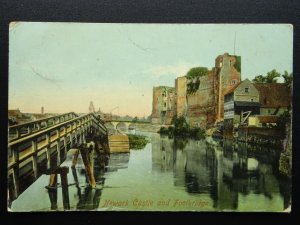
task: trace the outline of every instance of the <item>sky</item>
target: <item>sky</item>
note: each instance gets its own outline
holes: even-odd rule
[[[39,113],[43,105],[45,113],[59,113],[72,112],[83,113],[87,112],[91,100],[96,109],[108,113],[144,117],[151,115],[152,105],[152,94],[153,86],[174,86],[176,77],[185,75],[190,68],[200,66],[213,68],[216,56],[226,53],[240,55],[242,61],[241,72],[242,80],[247,78],[251,80],[257,75],[264,74],[274,69],[282,73],[286,70],[291,74],[293,61],[293,29],[291,25],[283,24],[147,24],[75,23],[16,22],[9,25],[9,109],[19,109],[23,112]]]

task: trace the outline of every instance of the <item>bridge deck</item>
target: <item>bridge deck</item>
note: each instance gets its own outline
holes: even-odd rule
[[[107,140],[107,130],[102,121],[92,113],[69,119],[61,122],[28,134],[24,136],[19,136],[19,139],[11,140],[8,144],[8,166],[9,188],[10,198],[13,199],[17,198],[19,194],[27,188],[23,185],[29,185],[41,175],[45,169],[41,170],[40,168],[44,168],[52,170],[58,167],[63,162],[68,150],[76,145],[77,146],[85,142],[86,136],[91,132],[101,139]],[[26,179],[30,177],[31,181],[29,182],[22,183],[22,180]],[[61,118],[58,115],[57,118]]]

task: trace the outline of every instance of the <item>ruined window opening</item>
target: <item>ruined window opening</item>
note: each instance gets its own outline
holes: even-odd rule
[[[164,104],[164,107],[166,107],[166,101]]]
[[[250,99],[252,103],[254,100],[252,97],[251,99]]]

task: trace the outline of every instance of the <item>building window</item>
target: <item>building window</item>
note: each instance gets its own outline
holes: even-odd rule
[[[248,93],[249,92],[249,88],[247,86],[245,89],[245,93]]]
[[[166,101],[164,104],[164,107],[166,107],[167,103],[166,105]]]
[[[235,80],[234,78],[231,82],[232,85],[235,85],[237,82],[236,78]]]
[[[252,102],[255,100],[252,98],[249,100]]]

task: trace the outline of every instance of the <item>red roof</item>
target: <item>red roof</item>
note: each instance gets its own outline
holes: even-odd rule
[[[272,108],[281,107],[286,107],[290,106],[291,102],[291,93],[290,89],[286,84],[282,83],[255,83],[253,84],[259,92],[260,99],[259,100],[261,104],[262,107],[268,107]]]

